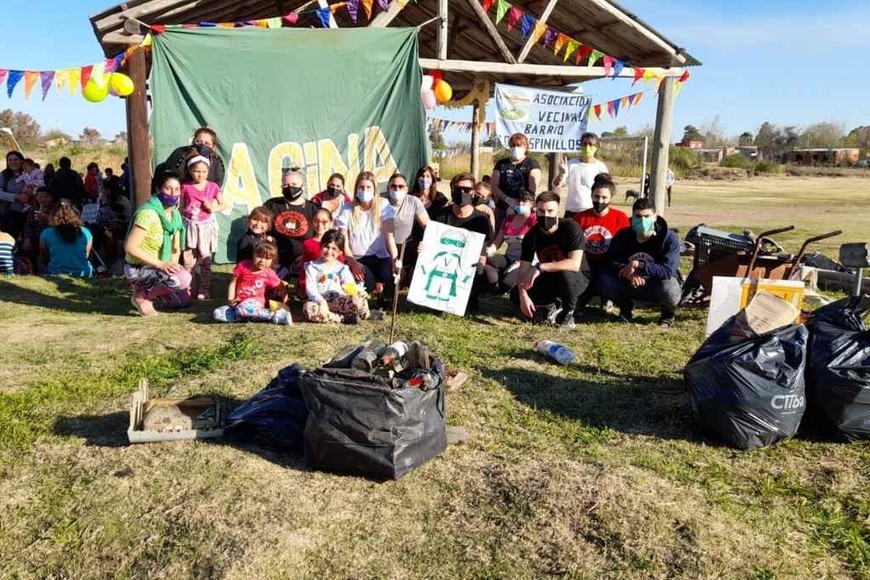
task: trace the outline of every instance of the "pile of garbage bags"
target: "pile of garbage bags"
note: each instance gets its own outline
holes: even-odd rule
[[[870,297],[845,299],[825,306],[810,314],[805,324],[791,324],[759,335],[751,329],[744,310],[732,317],[706,340],[685,367],[684,374],[694,416],[699,425],[732,446],[742,449],[764,447],[796,434],[806,412],[818,414],[825,425],[841,437],[851,439],[870,436],[870,332],[861,317],[870,309]]]

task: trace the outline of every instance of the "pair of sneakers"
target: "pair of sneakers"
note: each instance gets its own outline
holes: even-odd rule
[[[566,312],[563,306],[561,299],[556,298],[554,303],[544,307],[539,311],[541,314],[541,321],[551,326],[557,326],[569,330],[574,329],[576,325],[574,318],[574,311]]]

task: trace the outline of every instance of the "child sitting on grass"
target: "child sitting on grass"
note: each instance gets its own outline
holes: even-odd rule
[[[282,309],[272,311],[267,306],[266,291],[274,290],[280,295],[284,294],[283,284],[271,266],[277,256],[277,249],[274,243],[263,241],[253,251],[253,260],[244,260],[238,263],[233,271],[233,278],[228,289],[229,305],[220,307],[214,310],[213,317],[218,322],[264,321],[288,326],[292,321],[289,311]]]
[[[308,262],[305,268],[305,276],[306,292],[308,300],[303,307],[304,316],[308,321],[321,323],[328,322],[341,322],[353,324],[369,317],[369,309],[367,300],[359,291],[355,280],[348,266],[338,260],[345,248],[345,237],[340,231],[333,229],[323,234],[321,241],[321,258]]]

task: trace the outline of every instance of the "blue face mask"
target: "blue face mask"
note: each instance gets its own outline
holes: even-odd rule
[[[517,205],[515,209],[516,214],[522,216],[526,216],[530,215],[530,207],[525,205]]]
[[[654,231],[655,222],[655,218],[651,217],[645,217],[633,216],[631,219],[631,225],[633,230],[640,235],[645,235]]]
[[[365,203],[371,202],[374,198],[374,191],[368,191],[361,189],[356,191],[356,196],[359,201]]]

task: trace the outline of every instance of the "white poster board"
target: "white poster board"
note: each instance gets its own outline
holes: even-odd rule
[[[521,132],[529,139],[529,150],[535,152],[579,152],[581,135],[586,132],[588,117],[592,98],[586,95],[554,90],[538,89],[501,84],[495,84],[495,97],[496,109],[495,114],[496,134],[501,144],[507,148],[510,135]]]
[[[799,311],[802,305],[805,286],[804,281],[794,280],[779,280],[751,279],[735,277],[725,277],[715,276],[713,280],[706,331],[706,336],[710,336],[715,331],[729,318],[744,308],[756,291],[763,290],[777,295],[791,303]]]
[[[463,316],[466,308],[485,239],[482,234],[430,221],[425,230],[422,246],[413,275],[408,294],[409,302],[441,311]]]

